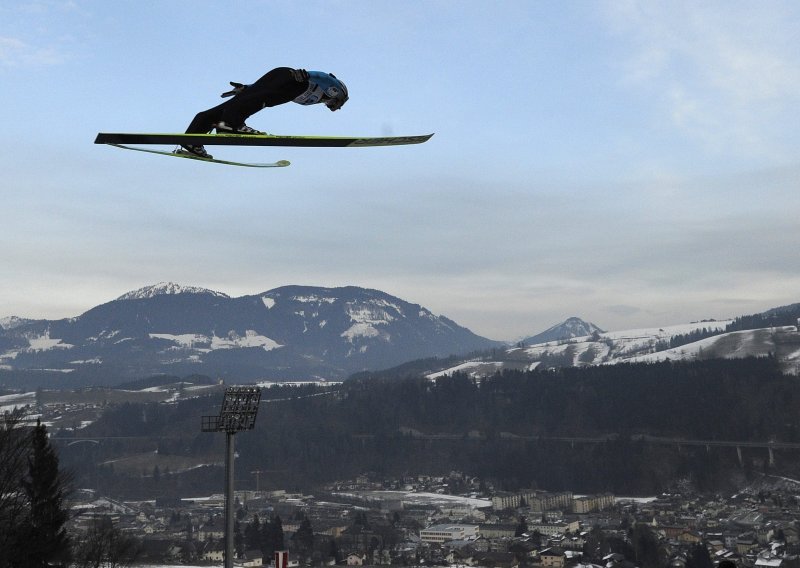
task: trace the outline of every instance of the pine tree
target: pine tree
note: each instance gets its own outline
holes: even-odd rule
[[[278,515],[272,517],[269,521],[265,521],[262,525],[262,535],[261,548],[265,557],[271,558],[275,551],[285,549],[284,536],[282,521]]]
[[[28,474],[22,481],[22,487],[29,505],[29,514],[20,527],[21,542],[26,556],[21,565],[33,567],[45,566],[50,563],[69,560],[70,544],[65,525],[68,517],[64,502],[66,497],[66,482],[58,467],[58,457],[49,442],[46,427],[38,420],[30,438],[31,450],[28,460]]]
[[[313,548],[314,540],[313,528],[308,518],[304,518],[299,525],[298,529],[292,537],[293,541],[301,553],[310,553]]]
[[[659,545],[658,540],[652,530],[648,525],[641,523],[636,523],[630,532],[632,544],[634,548],[635,556],[637,563],[644,568],[657,568],[659,565]]]
[[[256,513],[251,522],[245,527],[244,538],[247,549],[261,549],[262,533],[261,524],[258,516]]]
[[[329,559],[333,560],[334,562],[339,563],[342,559],[339,550],[338,546],[335,539],[331,539],[329,542],[329,546],[328,553]]]
[[[697,543],[692,545],[689,550],[686,564],[687,568],[712,568],[714,565],[706,546],[700,543]]]
[[[515,531],[515,537],[519,537],[528,532],[528,526],[525,517],[520,517],[520,518]]]
[[[20,489],[20,482],[25,474],[26,458],[29,451],[29,438],[20,426],[21,412],[15,411],[0,418],[0,551],[11,551],[17,554],[0,554],[0,568],[4,568],[15,565],[20,543],[21,536],[20,532],[22,519],[27,516],[27,504],[23,493]]]

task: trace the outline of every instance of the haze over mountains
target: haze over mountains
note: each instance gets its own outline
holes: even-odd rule
[[[436,316],[423,307],[376,290],[353,287],[329,288],[290,285],[254,295],[233,298],[223,293],[201,288],[162,283],[130,292],[73,318],[58,320],[33,320],[17,317],[0,318],[0,383],[12,386],[59,386],[112,385],[133,379],[162,374],[181,376],[196,374],[242,382],[261,380],[341,380],[359,371],[378,371],[426,358],[424,373],[431,378],[461,370],[479,378],[501,370],[594,365],[627,362],[776,355],[787,372],[796,373],[800,363],[800,335],[793,325],[799,304],[771,310],[747,320],[749,329],[735,329],[734,320],[700,322],[660,328],[610,332],[574,316],[513,346],[477,335],[444,316]]]

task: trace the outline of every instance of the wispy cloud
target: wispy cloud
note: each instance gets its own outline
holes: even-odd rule
[[[664,117],[675,127],[714,150],[737,148],[739,152],[773,155],[780,149],[779,132],[784,129],[787,118],[794,115],[800,96],[800,61],[797,40],[797,7],[791,3],[689,2],[643,2],[632,0],[610,2],[606,9],[607,20],[613,32],[623,38],[629,50],[621,59],[622,79],[630,87],[641,89],[663,106]]]
[[[13,68],[50,66],[62,64],[69,60],[71,49],[81,38],[86,36],[86,29],[84,23],[90,14],[73,0],[29,0],[0,6],[0,68]]]
[[[42,46],[33,46],[20,39],[12,37],[4,37],[0,36],[0,66],[11,67],[37,65],[54,65],[62,63],[65,59],[64,54],[53,48]]]

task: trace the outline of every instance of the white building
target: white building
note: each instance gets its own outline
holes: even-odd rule
[[[554,537],[566,534],[568,532],[574,533],[579,531],[580,525],[578,521],[571,521],[573,522],[543,523],[528,523],[528,533],[537,532],[544,536]]]
[[[477,538],[479,525],[440,524],[426,528],[420,531],[420,539],[424,542],[435,543],[439,544],[453,540],[473,540]]]

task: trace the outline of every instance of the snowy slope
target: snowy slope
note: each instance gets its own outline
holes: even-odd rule
[[[207,294],[223,298],[228,298],[229,296],[223,293],[199,287],[189,286],[185,286],[171,282],[161,282],[157,284],[144,287],[124,294],[116,299],[119,301],[123,300],[144,299],[164,295],[193,294]]]
[[[501,356],[492,359],[466,361],[455,366],[433,372],[427,375],[431,379],[457,372],[463,372],[474,378],[484,377],[503,369],[527,369],[556,367],[645,362],[693,360],[713,358],[736,358],[775,354],[787,373],[800,374],[800,334],[795,326],[778,327],[723,333],[671,349],[662,348],[672,338],[703,330],[724,330],[731,320],[726,321],[702,322],[654,328],[596,333],[590,336],[507,349]]]

